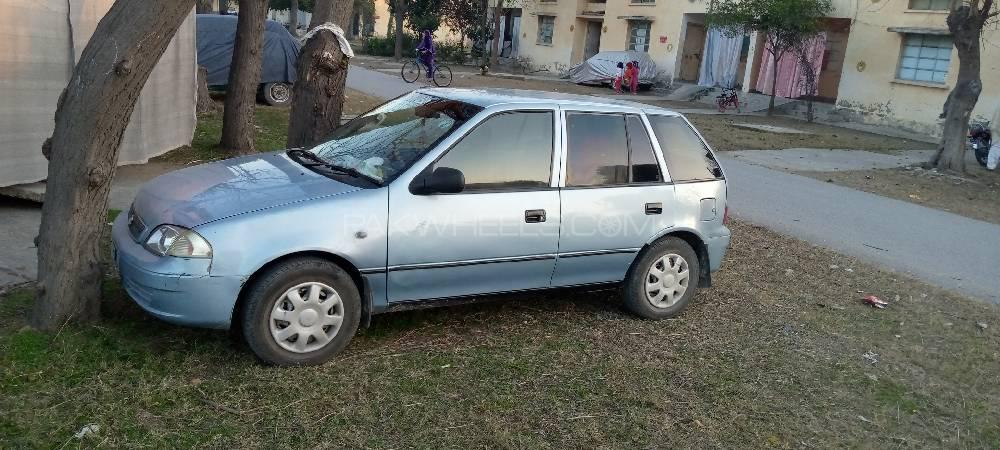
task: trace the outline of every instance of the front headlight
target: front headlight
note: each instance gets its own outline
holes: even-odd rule
[[[173,225],[161,225],[151,233],[145,244],[145,248],[156,255],[192,258],[212,258],[212,246],[201,236],[193,230]]]

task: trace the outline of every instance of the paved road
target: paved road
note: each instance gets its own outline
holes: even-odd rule
[[[730,206],[735,217],[895,270],[907,273],[935,285],[1000,304],[1000,226],[800,176],[747,163],[725,156],[723,163],[730,180]],[[404,82],[397,76],[352,66],[348,79],[349,87],[383,98],[399,95],[418,87]]]
[[[729,193],[731,212],[735,217],[899,271],[911,274],[932,284],[1000,304],[1000,226],[937,210],[746,163],[723,154],[722,162],[730,182]]]

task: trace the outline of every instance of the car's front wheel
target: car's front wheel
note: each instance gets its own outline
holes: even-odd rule
[[[626,307],[635,314],[648,319],[662,319],[677,315],[689,304],[696,291],[700,269],[700,263],[695,252],[687,242],[677,237],[666,237],[647,248],[639,255],[637,261],[630,271],[624,289]]]
[[[314,365],[326,362],[345,348],[358,329],[361,313],[360,293],[349,274],[334,263],[316,258],[302,258],[283,262],[267,270],[249,287],[241,319],[243,334],[251,350],[265,363],[281,366]]]

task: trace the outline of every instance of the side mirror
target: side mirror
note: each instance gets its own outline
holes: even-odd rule
[[[444,193],[449,194],[463,192],[465,185],[464,175],[460,170],[448,167],[437,167],[432,173],[424,172],[417,176],[411,183],[409,187],[410,192],[417,195],[425,195],[437,193]]]

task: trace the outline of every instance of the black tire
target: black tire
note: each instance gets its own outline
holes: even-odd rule
[[[979,142],[977,147],[974,151],[975,158],[981,166],[986,167],[988,162],[988,155],[990,147],[990,144],[985,142]]]
[[[292,88],[291,84],[278,82],[274,83],[266,83],[262,85],[261,92],[261,97],[266,104],[272,106],[286,106],[291,104]]]
[[[420,76],[423,69],[420,65],[413,61],[408,61],[401,67],[401,76],[404,81],[408,83],[412,83],[416,81]]]
[[[349,274],[336,264],[319,258],[301,258],[284,262],[269,269],[253,282],[248,288],[241,319],[242,332],[250,349],[264,363],[277,366],[300,366],[321,364],[330,360],[347,346],[358,329],[361,315],[360,293]],[[298,285],[317,282],[331,287],[341,299],[342,311],[342,321],[335,335],[324,345],[316,350],[300,353],[288,350],[279,345],[271,331],[272,311],[287,291]],[[310,336],[306,342],[314,340]],[[289,346],[295,343],[286,341]]]
[[[451,70],[448,66],[442,65],[438,65],[435,69],[433,78],[433,82],[436,86],[441,87],[448,87],[452,83],[453,75]]]
[[[699,283],[700,263],[696,253],[686,241],[675,237],[665,237],[642,251],[628,273],[624,288],[624,305],[630,312],[647,319],[662,319],[672,317],[680,313],[691,301],[695,295]],[[677,255],[684,259],[687,266],[687,284],[683,293],[678,300],[670,306],[662,307],[654,306],[647,297],[646,290],[646,282],[650,268],[654,263],[658,263],[661,258],[671,254]]]

